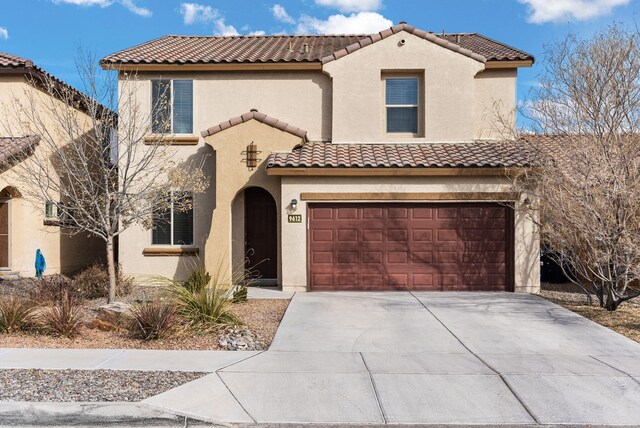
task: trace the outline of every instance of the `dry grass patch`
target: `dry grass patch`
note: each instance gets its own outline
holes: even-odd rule
[[[612,312],[595,305],[588,306],[584,293],[579,288],[572,284],[554,284],[542,283],[540,295],[548,300],[589,319],[635,341],[640,343],[640,300],[636,299],[623,303],[616,311]]]

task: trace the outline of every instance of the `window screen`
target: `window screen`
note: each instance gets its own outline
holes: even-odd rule
[[[413,133],[418,133],[418,78],[387,78],[385,81],[385,101],[387,116],[387,132],[392,133],[396,132]]]
[[[171,207],[165,211],[160,213],[154,217],[152,235],[152,244],[157,245],[193,245],[193,200],[192,195],[181,193],[171,194]]]
[[[191,134],[193,131],[193,82],[190,80],[173,80],[173,133]]]
[[[171,132],[171,81],[167,80],[156,80],[152,82],[152,132],[157,133],[167,133]]]

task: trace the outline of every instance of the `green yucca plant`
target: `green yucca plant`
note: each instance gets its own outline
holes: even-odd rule
[[[10,296],[1,300],[0,301],[0,333],[6,333],[11,334],[22,330],[32,324],[34,317],[35,304],[31,300],[15,296]]]
[[[182,319],[192,326],[205,327],[239,324],[239,320],[231,311],[236,286],[222,274],[223,270],[219,268],[213,276],[201,267],[196,267],[192,272],[187,280],[183,282],[173,281],[168,289],[170,295],[175,300],[178,312]]]

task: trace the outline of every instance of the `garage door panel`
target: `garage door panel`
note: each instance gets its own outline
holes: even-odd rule
[[[512,248],[508,229],[513,224],[507,207],[496,204],[436,204],[394,203],[360,204],[309,204],[309,285],[311,290],[490,290],[509,288],[509,281],[511,257],[507,255]]]

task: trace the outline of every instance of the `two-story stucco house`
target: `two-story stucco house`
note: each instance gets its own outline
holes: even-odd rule
[[[45,99],[63,103],[59,98],[54,98],[41,84],[51,78],[81,98],[86,96],[52,76],[28,59],[0,52],[0,277],[18,275],[32,277],[35,273],[35,253],[39,248],[46,258],[47,266],[46,273],[65,273],[77,271],[90,264],[105,261],[104,242],[96,237],[89,237],[85,234],[71,234],[61,226],[57,209],[58,201],[40,205],[25,197],[39,188],[18,178],[19,171],[16,167],[18,162],[28,162],[38,150],[48,157],[47,149],[40,144],[42,135],[35,135],[33,129],[39,129],[25,118],[19,118],[16,114],[16,102],[39,110],[33,114],[43,120],[51,136],[62,135],[60,122],[53,119],[46,109],[50,106]],[[89,120],[87,113],[79,107],[78,111],[80,119]],[[43,101],[29,104],[30,96]],[[64,138],[60,137],[59,145],[69,144]]]
[[[153,230],[131,229],[121,236],[119,257],[125,272],[158,274],[181,279],[197,255],[209,269],[242,267],[246,256],[265,280],[288,290],[510,290],[534,293],[539,287],[539,239],[533,223],[517,210],[526,198],[513,192],[507,173],[525,162],[513,146],[500,144],[491,119],[495,106],[514,116],[517,69],[533,65],[533,56],[478,34],[433,34],[403,23],[373,35],[320,35],[216,37],[167,36],[106,56],[101,66],[124,73],[136,73],[140,106],[150,112],[160,93],[170,93],[171,103],[156,115],[172,115],[171,140],[182,159],[205,157],[204,170],[212,178],[208,192],[195,195],[192,212],[169,212]]]

